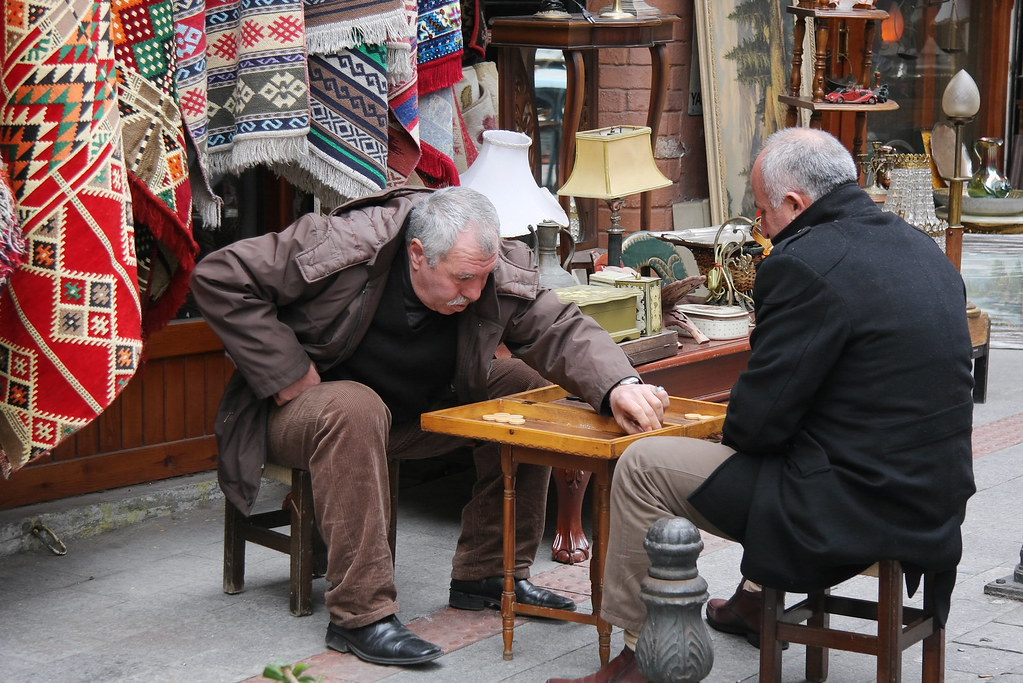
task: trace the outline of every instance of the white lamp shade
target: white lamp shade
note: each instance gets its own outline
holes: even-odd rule
[[[979,110],[981,102],[979,88],[969,73],[961,69],[948,83],[942,97],[942,109],[946,116],[960,118],[968,118],[974,116]]]
[[[499,216],[502,237],[511,237],[529,234],[528,226],[535,226],[546,219],[564,226],[569,224],[568,216],[555,198],[547,189],[538,186],[531,171],[528,159],[528,149],[532,141],[530,137],[522,133],[504,130],[488,130],[483,133],[484,140],[479,155],[474,163],[461,176],[461,185],[478,191],[486,196],[494,205]]]

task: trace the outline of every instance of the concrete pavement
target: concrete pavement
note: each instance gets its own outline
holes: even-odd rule
[[[504,662],[497,612],[463,612],[446,608],[450,560],[459,526],[459,510],[471,487],[472,474],[454,461],[412,473],[403,480],[398,525],[397,578],[403,622],[445,647],[443,658],[417,669],[377,667],[323,648],[326,621],[322,578],[314,583],[314,615],[295,619],[288,612],[288,561],[282,554],[249,545],[245,592],[231,597],[221,592],[223,503],[211,475],[202,475],[0,512],[0,682],[138,681],[229,682],[256,679],[269,663],[307,661],[323,681],[450,681],[535,683],[551,676],[572,677],[588,674],[598,667],[596,631],[588,625],[523,618],[515,631],[515,659]],[[970,503],[964,530],[965,550],[947,629],[947,682],[988,681],[1023,683],[1023,602],[984,595],[985,584],[1012,574],[1023,538],[1023,351],[992,350],[988,402],[975,409],[975,469],[978,491]],[[756,681],[758,653],[741,638],[712,632],[715,662],[707,682]],[[740,547],[707,535],[698,568],[713,596],[729,596],[739,579]],[[535,581],[574,596],[583,610],[589,607],[585,567],[560,565],[547,558],[548,538],[534,569]],[[831,653],[831,681],[857,683],[873,680],[873,660],[857,654]],[[27,531],[34,520],[43,522],[67,544],[67,555],[55,556]],[[785,681],[802,681],[801,647],[794,646],[785,653]],[[919,645],[906,652],[904,679],[918,681]],[[285,491],[279,484],[267,484],[259,505],[279,505]],[[867,595],[873,590],[873,580],[857,576],[842,589]],[[622,649],[621,633],[614,632],[612,655]]]

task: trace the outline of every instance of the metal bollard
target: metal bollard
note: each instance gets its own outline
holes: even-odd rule
[[[640,668],[650,683],[688,683],[702,680],[708,675],[713,665],[712,643],[702,616],[702,607],[709,597],[705,580],[697,574],[696,562],[703,545],[699,531],[689,520],[677,517],[664,517],[654,523],[647,532],[644,545],[651,562],[647,577],[641,584],[641,597],[647,608],[647,617],[637,644],[636,658]]]
[[[1016,566],[1012,575],[987,583],[983,593],[1017,600],[1023,600],[1023,547],[1021,547],[1020,554],[1020,562]]]

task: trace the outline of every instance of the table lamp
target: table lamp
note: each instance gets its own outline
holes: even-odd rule
[[[624,230],[621,225],[620,211],[627,196],[669,186],[672,182],[657,169],[651,146],[651,131],[650,127],[626,126],[614,126],[588,131],[581,131],[576,134],[576,155],[572,172],[565,185],[558,190],[558,195],[606,200],[611,213],[611,225],[607,230],[608,266],[621,266],[621,253]]]
[[[557,247],[560,234],[570,224],[567,214],[547,188],[538,186],[529,164],[528,151],[533,139],[523,133],[505,130],[488,130],[483,133],[483,141],[478,158],[461,177],[461,185],[477,190],[494,204],[500,223],[502,237],[521,237],[535,231],[537,262],[543,287],[553,288],[578,285],[576,278],[558,264]]]
[[[963,226],[961,222],[962,208],[963,184],[970,179],[961,177],[962,151],[962,128],[976,115],[980,107],[980,94],[977,84],[965,70],[960,70],[948,83],[942,97],[942,110],[952,123],[954,131],[954,151],[953,176],[947,179],[949,187],[948,226],[946,233],[946,253],[957,269],[961,268]]]

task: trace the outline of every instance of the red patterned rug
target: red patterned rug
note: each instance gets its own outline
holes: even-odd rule
[[[121,146],[109,4],[80,0],[7,0],[5,10],[6,47],[1,71],[8,99],[4,102],[0,142],[30,249],[30,261],[17,269],[0,296],[0,470],[6,477],[30,460],[44,454],[99,415],[125,387],[136,371],[141,346],[140,315],[133,234],[127,202],[129,187]]]
[[[173,318],[184,301],[199,248],[192,236],[191,199],[183,121],[174,93],[174,26],[171,3],[166,0],[120,0],[112,5],[113,30],[124,156],[132,195],[132,210],[135,223],[139,284],[143,309],[143,324],[146,335],[154,332]]]

